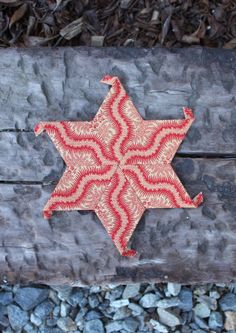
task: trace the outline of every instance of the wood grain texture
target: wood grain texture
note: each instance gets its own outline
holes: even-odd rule
[[[148,49],[106,48],[93,48],[23,49],[11,49],[1,50],[0,65],[1,78],[0,85],[0,130],[13,129],[32,130],[35,124],[41,120],[87,120],[92,119],[108,91],[108,87],[100,82],[101,78],[106,74],[118,75],[142,116],[146,119],[157,119],[182,118],[182,106],[192,107],[197,119],[180,149],[181,153],[235,154],[236,146],[236,124],[235,101],[236,87],[235,79],[236,67],[236,53],[231,50],[193,48],[167,50],[163,48]]]
[[[0,283],[33,283],[85,285],[115,283],[174,281],[183,283],[228,282],[236,278],[236,127],[235,96],[236,52],[228,50],[196,48],[183,49],[128,49],[104,48],[100,49],[86,48],[34,49],[29,50],[15,49],[0,50],[0,262]],[[181,107],[191,106],[196,118],[172,165],[192,198],[202,190],[205,202],[197,209],[153,209],[145,212],[130,241],[130,246],[139,252],[135,258],[122,258],[94,212],[56,212],[50,220],[43,219],[42,210],[63,172],[64,163],[49,138],[45,133],[36,138],[32,128],[41,120],[91,120],[108,92],[108,87],[99,82],[104,74],[118,75],[142,116],[146,119],[183,118]]]
[[[154,209],[146,211],[130,240],[130,246],[138,251],[137,257],[129,258],[121,257],[105,230],[103,226],[94,213],[90,212],[56,212],[50,220],[44,220],[42,216],[42,210],[55,185],[0,184],[0,239],[1,243],[0,252],[0,283],[5,279],[10,282],[19,282],[24,283],[35,282],[51,284],[56,283],[65,283],[81,285],[111,283],[126,283],[134,281],[173,281],[185,283],[201,283],[215,281],[229,281],[236,277],[236,224],[235,220],[236,206],[236,159],[228,160],[176,158],[173,166],[192,197],[202,190],[205,198],[203,206],[196,209]]]

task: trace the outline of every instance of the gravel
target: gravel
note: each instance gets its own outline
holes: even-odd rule
[[[187,286],[172,283],[160,284],[139,283],[127,285],[115,285],[93,286],[84,288],[80,287],[56,286],[49,287],[45,286],[24,287],[4,285],[0,286],[0,333],[7,333],[100,333],[112,333],[116,332],[125,333],[133,332],[142,333],[166,333],[170,332],[181,333],[236,333],[236,284],[214,284]]]

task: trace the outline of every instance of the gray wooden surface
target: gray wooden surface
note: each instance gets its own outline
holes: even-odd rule
[[[169,50],[160,48],[151,50],[135,49],[102,49],[83,48],[49,49],[45,48],[28,50],[14,49],[0,50],[0,243],[0,283],[6,281],[10,283],[67,283],[77,285],[112,283],[126,283],[134,281],[175,281],[185,283],[221,281],[228,282],[236,278],[236,123],[235,96],[236,52],[227,50],[194,48]],[[47,135],[43,134],[36,138],[32,130],[36,123],[43,120],[91,120],[108,91],[108,87],[98,82],[106,74],[118,75],[144,119],[182,118],[182,106],[192,106],[196,119],[172,164],[192,197],[200,191],[204,193],[204,204],[197,209],[155,209],[146,211],[130,241],[130,246],[139,252],[135,258],[121,257],[98,218],[91,212],[57,212],[49,221],[42,218],[42,210],[64,170],[64,163]]]

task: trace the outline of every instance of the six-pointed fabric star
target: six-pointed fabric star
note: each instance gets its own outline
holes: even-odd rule
[[[145,209],[150,208],[157,208],[196,207],[203,201],[201,192],[192,200],[181,183],[170,164],[179,146],[186,134],[194,119],[192,112],[189,108],[183,108],[185,119],[181,120],[143,120],[117,77],[106,76],[100,81],[112,86],[94,119],[88,122],[71,122],[67,121],[51,122],[40,122],[35,128],[36,136],[45,129],[67,165],[63,175],[51,196],[44,209],[44,218],[50,218],[52,211],[65,210],[94,210],[122,256],[134,256],[137,251],[127,248],[127,244],[139,221]]]

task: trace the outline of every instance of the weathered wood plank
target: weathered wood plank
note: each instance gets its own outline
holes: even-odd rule
[[[167,50],[163,48],[148,49],[108,48],[95,49],[91,48],[27,49],[12,49],[0,50],[0,70],[1,74],[0,85],[0,130],[13,129],[23,129],[32,130],[35,124],[41,120],[88,120],[93,117],[108,91],[108,87],[99,82],[103,75],[108,73],[119,76],[142,116],[148,119],[157,119],[178,118],[182,117],[181,107],[187,105],[194,109],[196,120],[189,132],[187,137],[180,149],[181,153],[206,154],[236,154],[236,115],[235,108],[236,82],[235,78],[236,70],[236,54],[234,50],[204,49],[197,47],[193,48]]]
[[[33,132],[0,132],[0,181],[21,181],[42,182],[46,183],[57,180],[62,174],[64,167],[64,163],[60,155],[46,133],[43,133],[40,137],[36,137]]]
[[[22,283],[37,282],[49,284],[58,283],[67,283],[80,285],[95,284],[101,284],[111,282],[126,283],[134,281],[149,281],[156,282],[165,280],[186,283],[221,281],[227,282],[236,277],[236,222],[235,218],[236,208],[236,160],[176,158],[174,162],[174,167],[192,197],[202,189],[205,198],[203,206],[196,209],[159,209],[148,210],[137,227],[129,244],[138,251],[138,256],[133,258],[121,257],[101,223],[93,213],[65,212],[57,212],[50,221],[44,220],[41,214],[43,207],[55,185],[42,186],[38,185],[8,184],[0,183],[0,284],[4,279],[10,282],[18,282]]]

